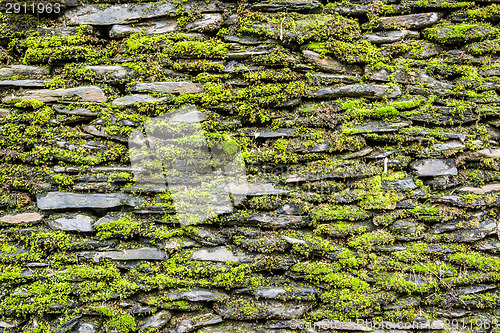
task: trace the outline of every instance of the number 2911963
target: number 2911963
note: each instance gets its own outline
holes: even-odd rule
[[[20,3],[19,2],[13,3],[8,2],[3,4],[5,14],[36,14],[36,13],[40,14],[44,13],[49,14],[55,13],[56,14],[60,13],[61,9],[61,3],[41,3],[43,2],[37,3],[33,2],[27,3],[28,2]]]

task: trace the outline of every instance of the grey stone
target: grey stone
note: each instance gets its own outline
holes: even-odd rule
[[[195,318],[182,320],[179,325],[170,331],[170,333],[181,333],[190,332],[198,328],[206,326],[214,325],[222,322],[224,320],[219,316],[212,313],[207,313],[202,315],[197,315]]]
[[[169,321],[171,317],[170,313],[166,311],[161,311],[152,316],[148,318],[147,318],[140,322],[139,327],[139,329],[143,330],[150,329],[159,329],[165,326]]]
[[[3,102],[14,101],[24,99],[35,99],[42,102],[54,102],[64,100],[62,99],[83,102],[96,102],[101,103],[106,102],[107,99],[101,88],[94,86],[85,86],[81,87],[62,89],[56,89],[52,90],[48,89],[34,90],[29,90],[18,96],[5,96],[2,100]]]
[[[90,232],[94,231],[92,224],[94,219],[88,216],[84,215],[75,215],[71,216],[63,217],[48,222],[48,224],[52,229],[57,230],[69,231],[86,232]]]
[[[357,126],[350,128],[346,127],[346,129],[351,129],[357,134],[382,133],[391,132],[397,132],[400,128],[407,127],[411,124],[407,122],[390,123],[376,122],[370,122],[365,125],[361,126]]]
[[[200,123],[207,120],[207,117],[205,112],[197,111],[192,111],[186,113],[174,115],[170,120],[170,123]]]
[[[351,97],[379,98],[394,98],[401,95],[401,91],[399,87],[394,87],[387,85],[363,84],[356,84],[352,85],[348,85],[341,87],[328,87],[322,88],[317,91],[314,96],[320,98],[328,98]]]
[[[431,12],[427,13],[415,14],[396,16],[390,17],[383,17],[379,18],[379,23],[378,27],[387,29],[396,28],[402,28],[417,29],[427,27],[432,25],[438,21],[440,17],[439,13],[435,12]]]
[[[211,302],[223,298],[226,294],[219,292],[214,292],[207,289],[200,289],[194,288],[187,291],[170,292],[166,294],[167,298],[174,301],[181,300],[187,300],[193,302]]]
[[[462,187],[458,189],[457,190],[457,191],[467,193],[471,193],[475,194],[480,195],[486,194],[494,192],[500,192],[500,183],[496,183],[494,184],[488,184],[481,187],[480,188],[476,187]]]
[[[77,333],[94,333],[95,331],[94,325],[89,323],[82,323],[79,327]]]
[[[0,77],[2,78],[6,77],[10,77],[18,75],[23,76],[42,76],[47,75],[51,72],[48,67],[44,67],[25,65],[9,65],[0,68]]]
[[[474,294],[490,290],[499,288],[495,285],[479,284],[480,285],[476,285],[459,288],[454,289],[455,292],[459,295],[465,295]]]
[[[412,163],[412,168],[418,176],[434,176],[455,175],[459,174],[455,162],[453,159],[425,159],[423,160],[419,160]]]
[[[62,192],[48,192],[50,193],[37,195],[37,205],[39,209],[46,210],[62,209],[83,208],[92,208],[96,209],[111,208],[123,206],[135,206],[141,204],[142,200],[138,198],[131,197],[122,193],[94,194],[85,194]]]
[[[388,43],[393,43],[405,39],[417,39],[420,37],[420,33],[415,31],[405,30],[392,30],[388,31],[377,32],[373,33],[364,35],[363,38],[375,44]]]
[[[85,66],[84,68],[89,70],[93,72],[97,75],[97,79],[101,81],[114,81],[129,80],[138,76],[135,70],[124,66],[102,65],[98,66]]]
[[[285,12],[295,11],[300,12],[305,11],[309,11],[317,9],[321,6],[320,2],[316,0],[286,0],[284,1],[263,2],[257,3],[252,5],[252,10],[268,12],[272,12],[287,11]]]
[[[45,83],[49,81],[50,80],[31,79],[28,79],[24,80],[0,80],[0,87],[14,87],[33,88],[45,88]]]
[[[223,18],[221,14],[217,13],[212,13],[208,14],[202,14],[201,18],[197,19],[192,22],[188,23],[183,29],[190,32],[211,32],[219,30],[222,26],[223,22]]]
[[[449,83],[440,81],[429,76],[429,75],[422,73],[418,73],[415,78],[425,86],[429,88],[436,89],[444,89],[449,90],[453,89],[453,85]]]
[[[460,150],[465,148],[466,147],[462,142],[458,141],[452,141],[443,143],[435,144],[434,145],[434,149],[439,152],[445,151]]]
[[[241,225],[248,225],[264,227],[273,228],[299,228],[304,226],[308,224],[309,218],[306,216],[301,216],[278,214],[279,215],[263,214],[253,214],[241,220]]]
[[[51,107],[57,112],[62,114],[78,116],[87,117],[95,117],[99,115],[98,113],[85,108],[79,108],[69,109],[55,105]]]
[[[6,109],[0,109],[0,117],[6,117],[10,115],[10,113],[11,115],[10,110]]]
[[[407,177],[405,178],[393,181],[383,181],[382,184],[382,188],[385,190],[389,190],[404,191],[411,190],[419,188],[418,187],[415,183],[412,177]]]
[[[191,82],[154,82],[150,83],[139,83],[132,86],[131,89],[132,92],[161,93],[199,93],[203,92],[203,88]]]
[[[28,223],[37,222],[41,220],[42,220],[43,216],[39,213],[35,212],[31,213],[22,213],[10,215],[5,215],[0,217],[0,223],[14,224],[23,223]]]
[[[270,131],[263,129],[258,129],[253,132],[252,136],[255,138],[262,138],[269,139],[273,138],[290,137],[295,136],[295,129],[289,128],[281,128],[274,131]]]
[[[251,262],[261,257],[261,255],[254,254],[248,253],[242,251],[238,251],[234,252],[223,246],[218,246],[220,247],[204,248],[198,249],[193,251],[191,258],[193,260],[205,261],[226,262],[224,261],[244,263]]]
[[[125,25],[121,24],[117,24],[113,25],[109,33],[111,38],[121,38],[126,37],[131,34],[138,31],[142,31],[146,35],[152,35],[168,33],[178,31],[179,27],[177,21],[174,19],[162,19],[158,20]]]
[[[67,25],[105,25],[124,24],[133,22],[142,19],[152,18],[164,16],[174,15],[176,8],[172,3],[166,2],[162,3],[128,4],[106,6],[104,9],[102,7],[95,5],[85,5],[65,12],[64,17],[67,21]]]
[[[144,248],[132,249],[115,250],[103,252],[85,252],[78,254],[81,256],[92,260],[97,263],[103,258],[108,258],[112,260],[122,261],[147,260],[154,260],[159,261],[168,259],[168,255],[162,250],[156,248],[142,247]]]
[[[349,68],[333,58],[328,56],[322,56],[315,52],[308,50],[303,50],[302,53],[306,61],[310,62],[316,65],[319,69],[327,72],[345,74],[343,73],[348,73],[353,72]]]
[[[288,286],[287,288],[283,287],[255,288],[257,289],[246,289],[236,290],[235,293],[239,294],[243,293],[252,295],[258,298],[272,299],[287,300],[297,299],[298,300],[306,300],[311,301],[315,299],[315,296],[319,294],[318,290],[313,288]]]
[[[119,98],[113,100],[112,105],[117,106],[131,106],[137,103],[157,103],[162,102],[167,100],[166,96],[161,98],[155,97],[148,95],[136,94],[132,94],[134,95],[130,95]]]
[[[229,184],[229,190],[233,195],[244,196],[251,196],[272,195],[276,195],[288,193],[291,191],[287,190],[277,188],[276,189],[272,183],[244,183],[242,184]]]

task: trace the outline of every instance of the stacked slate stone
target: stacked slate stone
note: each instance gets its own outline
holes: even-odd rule
[[[0,113],[0,332],[275,332],[370,331],[376,325],[385,327],[375,332],[500,332],[497,322],[500,315],[500,242],[498,238],[500,195],[500,0],[369,0],[169,1],[101,0],[94,4],[76,0],[59,0],[60,13],[6,14],[6,4],[0,17],[1,106]],[[128,149],[128,135],[153,118],[195,105],[209,146],[222,141],[238,143],[251,186],[231,211],[191,225],[179,225],[171,194],[163,188],[145,187],[135,182]]]

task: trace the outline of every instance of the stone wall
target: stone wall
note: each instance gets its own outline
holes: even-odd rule
[[[386,327],[375,332],[500,332],[496,322],[500,316],[500,243],[498,239],[500,174],[500,60],[500,0],[346,0],[192,1],[147,3],[133,0],[98,0],[94,5],[81,0],[56,0],[50,14],[46,0],[41,14],[5,14],[9,4],[1,4],[0,27],[0,98],[0,332],[275,332],[370,331],[375,322]],[[170,192],[135,183],[127,144],[129,135],[147,121],[195,104],[207,144],[238,143],[251,187],[229,211],[201,223],[180,226]]]

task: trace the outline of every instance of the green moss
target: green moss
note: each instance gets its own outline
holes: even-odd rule
[[[332,37],[345,40],[350,41],[358,37],[360,32],[358,23],[355,20],[343,17],[336,13],[332,14],[307,14],[289,13],[267,14],[251,12],[239,18],[239,26],[238,33],[248,34],[271,38],[279,39],[288,42],[295,42],[302,44],[308,41],[312,41],[321,42],[321,41],[331,39]]]
[[[129,215],[116,221],[112,221],[98,225],[96,228],[98,232],[97,231],[97,236],[102,240],[106,239],[115,238],[128,238],[133,236],[141,231],[141,222],[133,219]]]
[[[379,245],[386,245],[394,243],[394,236],[384,230],[377,230],[363,235],[356,236],[348,242],[349,247],[350,246],[361,250],[365,249],[369,249],[374,246]]]
[[[326,221],[347,220],[353,221],[365,219],[369,217],[369,214],[364,210],[356,206],[342,205],[326,205],[319,205],[315,207],[311,210],[311,217],[314,222],[322,221]]]
[[[426,29],[424,32],[429,39],[438,43],[446,44],[447,43],[454,43],[458,40],[468,42],[481,39],[488,37],[497,35],[498,34],[497,30],[487,23],[476,24],[474,23],[470,23],[452,24],[442,23]]]

